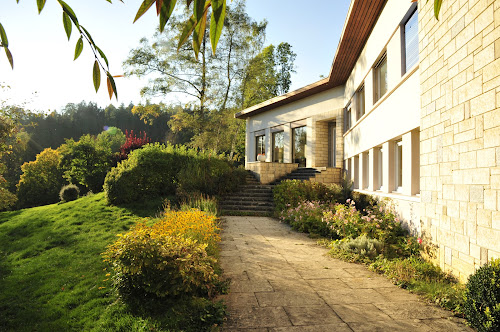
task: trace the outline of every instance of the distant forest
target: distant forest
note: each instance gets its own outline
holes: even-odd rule
[[[152,142],[156,142],[176,144],[183,144],[190,141],[193,134],[186,130],[173,134],[167,123],[175,112],[181,111],[180,107],[167,110],[158,116],[153,123],[147,123],[131,111],[134,105],[130,104],[126,107],[123,103],[118,108],[112,105],[102,109],[95,103],[83,101],[77,104],[69,103],[59,112],[54,112],[45,115],[31,114],[23,121],[25,134],[18,135],[18,140],[13,149],[12,153],[4,155],[2,159],[6,167],[4,174],[5,178],[8,182],[9,188],[13,193],[21,173],[20,167],[24,162],[33,161],[40,152],[46,148],[56,149],[68,139],[78,140],[84,134],[97,135],[106,129],[104,127],[116,127],[125,132],[133,131],[136,135],[141,132],[146,133]]]

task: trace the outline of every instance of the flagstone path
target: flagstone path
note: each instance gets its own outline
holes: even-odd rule
[[[302,234],[294,232],[287,226],[272,218],[258,217],[225,217],[222,238],[221,264],[227,277],[232,279],[229,295],[224,295],[228,307],[229,317],[223,327],[223,331],[250,331],[254,332],[269,331],[312,331],[316,332],[329,331],[420,331],[472,331],[449,312],[432,305],[427,304],[414,295],[394,285],[384,277],[370,271],[362,265],[348,263],[325,256],[327,249],[318,246],[315,241]]]

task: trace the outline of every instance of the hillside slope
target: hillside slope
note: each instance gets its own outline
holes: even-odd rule
[[[81,198],[72,202],[56,204],[11,212],[0,213],[0,331],[45,331],[132,330],[150,329],[156,324],[145,318],[133,317],[116,299],[110,288],[111,282],[107,275],[106,266],[100,255],[115,238],[118,233],[128,230],[131,224],[145,216],[154,215],[159,210],[155,207],[138,209],[108,206],[102,193]]]

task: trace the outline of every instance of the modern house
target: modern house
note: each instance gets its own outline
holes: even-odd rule
[[[344,172],[353,180],[355,190],[392,200],[398,212],[413,233],[425,233],[438,248],[438,261],[441,267],[454,273],[463,280],[478,267],[494,257],[500,256],[500,0],[444,0],[438,21],[434,16],[433,1],[389,0],[352,0],[329,76],[317,82],[241,111],[235,117],[246,120],[246,168],[254,172],[262,183],[269,183],[299,167],[312,167],[322,171],[315,180],[327,183],[339,182]],[[257,162],[257,154],[265,154],[265,162]]]

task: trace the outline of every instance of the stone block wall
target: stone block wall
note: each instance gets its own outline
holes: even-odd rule
[[[314,130],[315,138],[314,152],[315,158],[313,167],[327,167],[329,163],[329,135],[328,131],[329,127],[329,122],[321,122],[317,121],[319,122],[314,122],[314,126],[315,126]]]
[[[279,178],[280,178],[298,168],[298,164],[294,163],[283,163],[261,162],[246,162],[246,169],[251,171],[256,177],[258,181],[262,184],[268,184]]]
[[[342,169],[340,168],[333,168],[329,167],[324,170],[321,170],[321,173],[316,175],[315,177],[310,179],[311,182],[316,182],[328,184],[338,184],[340,185],[342,181]]]
[[[433,1],[419,0],[419,38],[421,94],[420,168],[421,180],[421,217],[422,229],[428,233],[439,247],[437,258],[441,267],[452,272],[463,281],[478,267],[494,257],[500,257],[500,51],[500,0],[448,0],[443,2],[438,22],[433,16]]]

